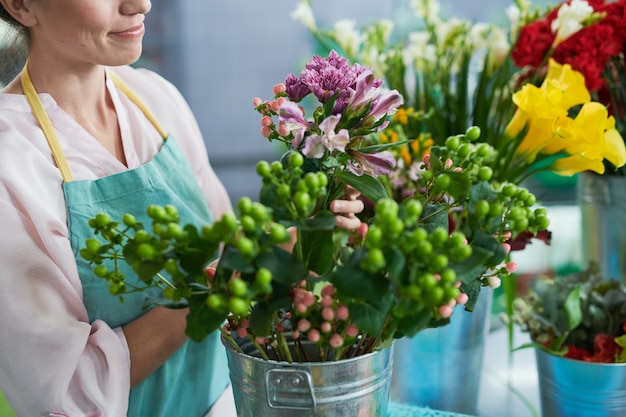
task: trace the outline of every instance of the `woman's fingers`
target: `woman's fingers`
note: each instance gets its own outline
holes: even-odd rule
[[[346,229],[355,229],[359,227],[361,223],[360,219],[355,214],[362,212],[364,208],[364,205],[362,201],[357,199],[351,199],[349,200],[335,200],[331,202],[330,207],[331,211],[336,215],[336,225],[341,228]],[[356,197],[361,194],[357,192]]]

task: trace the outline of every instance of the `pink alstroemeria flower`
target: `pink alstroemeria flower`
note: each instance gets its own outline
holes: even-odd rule
[[[348,154],[354,159],[348,162],[348,167],[350,171],[356,175],[360,176],[367,172],[375,176],[389,174],[396,165],[396,160],[391,151],[384,151],[370,154],[354,150],[348,150]]]
[[[284,123],[285,125],[293,135],[292,146],[295,149],[299,148],[305,133],[310,128],[310,123],[304,117],[302,109],[294,102],[286,100],[281,105],[279,111],[279,121]]]
[[[348,130],[342,128],[339,132],[335,132],[335,129],[341,118],[341,115],[334,115],[329,117],[322,121],[319,125],[322,135],[313,134],[306,139],[305,145],[302,151],[308,157],[317,159],[321,158],[326,150],[332,151],[336,149],[342,152],[345,152],[345,147],[350,141]]]

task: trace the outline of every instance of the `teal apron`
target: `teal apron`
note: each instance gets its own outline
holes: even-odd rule
[[[146,213],[146,207],[151,204],[165,205],[170,204],[177,206],[183,223],[203,224],[213,219],[189,164],[174,140],[165,133],[136,95],[114,73],[109,73],[118,88],[142,110],[164,139],[163,147],[152,160],[140,167],[95,180],[73,180],[66,160],[50,121],[32,83],[26,66],[22,73],[22,85],[33,112],[42,127],[64,180],[63,187],[65,195],[70,241],[76,260],[83,289],[83,299],[90,321],[103,320],[112,328],[123,326],[145,313],[150,300],[160,296],[158,292],[139,292],[125,295],[123,302],[111,295],[104,280],[94,276],[92,269],[79,255],[79,250],[93,233],[88,224],[88,219],[104,211],[114,219],[120,219],[124,213],[131,213],[148,227],[151,223]],[[225,352],[216,331],[200,343],[188,341],[156,371],[130,391],[128,417],[203,417],[230,383]],[[119,263],[128,283],[139,283],[138,278],[125,262]]]

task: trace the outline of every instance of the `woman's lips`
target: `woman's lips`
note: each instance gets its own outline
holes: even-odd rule
[[[128,38],[134,38],[139,37],[143,35],[145,31],[145,27],[143,23],[142,23],[138,25],[137,26],[120,31],[116,32],[111,32],[111,35],[119,37]]]

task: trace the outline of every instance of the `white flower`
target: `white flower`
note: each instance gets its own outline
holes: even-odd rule
[[[504,10],[510,23],[511,39],[516,39],[518,31],[520,30],[521,24],[522,13],[520,8],[514,5],[511,5]]]
[[[386,57],[387,54],[380,52],[376,47],[372,46],[373,47],[367,47],[360,52],[359,57],[360,60],[363,65],[371,68],[373,73],[379,78],[383,78],[386,71],[387,70]]]
[[[500,66],[505,61],[510,49],[510,44],[506,33],[503,28],[493,26],[489,35],[490,43],[488,47],[489,65],[489,71]]]
[[[291,13],[290,17],[295,20],[301,23],[311,31],[316,31],[317,29],[313,12],[308,1],[306,0],[302,0],[297,6],[295,10]]]
[[[489,43],[493,41],[492,39],[488,39],[488,35],[490,31],[490,25],[483,23],[478,23],[472,26],[468,34],[466,42],[472,50],[475,49],[481,49],[489,47]]]
[[[407,45],[403,50],[403,56],[404,62],[407,67],[413,67],[414,65],[419,69],[423,63],[432,63],[436,62],[437,53],[435,45],[429,44],[430,37],[429,33],[422,31],[409,33]]]
[[[351,19],[342,19],[335,22],[333,33],[335,39],[347,55],[355,57],[359,50],[364,37],[356,28],[356,21]]]
[[[434,24],[439,22],[440,5],[437,0],[412,0],[411,4],[411,8],[415,10],[417,15],[422,18],[426,21]]]
[[[554,46],[566,39],[570,36],[578,31],[583,27],[582,22],[591,16],[594,11],[587,1],[583,0],[572,0],[571,4],[563,4],[559,9],[556,19],[552,22],[551,29],[556,35]]]

